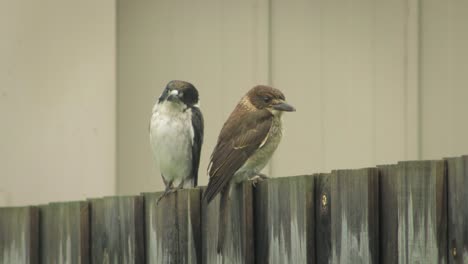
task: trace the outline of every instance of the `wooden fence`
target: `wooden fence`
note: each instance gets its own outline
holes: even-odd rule
[[[218,225],[218,197],[208,206],[201,202],[203,187],[173,193],[156,205],[156,200],[160,193],[145,193],[139,196],[111,197],[76,202],[56,203],[40,206],[0,208],[0,263],[8,264],[23,263],[267,263],[468,263],[468,156],[432,161],[415,161],[355,170],[338,170],[330,173],[270,179],[260,183],[254,188],[248,183],[241,184],[233,191],[224,255],[220,256],[216,252]]]

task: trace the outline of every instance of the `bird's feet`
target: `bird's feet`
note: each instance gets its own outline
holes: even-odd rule
[[[165,192],[159,197],[156,203],[156,205],[158,204],[160,200],[166,196],[171,193],[177,192],[179,190],[183,189],[183,182],[176,187],[172,187],[172,186],[171,184],[170,188],[166,188]]]
[[[157,199],[156,204],[157,205],[159,204],[160,200],[169,194],[174,192],[178,190],[178,186],[177,188],[173,188],[172,184],[168,185],[170,186],[167,186],[163,194]]]
[[[263,177],[259,175],[256,175],[254,176],[249,179],[252,183],[253,187],[256,187],[256,184],[264,180],[266,178],[263,178]]]
[[[170,190],[167,190],[157,199],[156,204],[157,206],[161,200],[169,194],[173,192],[172,190],[174,189],[168,189]]]

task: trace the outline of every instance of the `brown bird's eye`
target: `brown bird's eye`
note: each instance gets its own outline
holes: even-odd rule
[[[263,99],[265,103],[270,103],[271,102],[271,98],[269,97],[264,97]]]

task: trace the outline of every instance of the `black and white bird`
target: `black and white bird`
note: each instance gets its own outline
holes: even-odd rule
[[[190,83],[183,81],[173,80],[168,83],[165,89],[153,107],[149,130],[150,134],[150,141],[155,160],[159,168],[163,180],[166,187],[164,193],[158,200],[158,201],[166,195],[171,192],[184,187],[193,187],[197,186],[201,147],[203,142],[204,124],[203,117],[198,105],[199,99],[199,95],[197,89]]]
[[[209,183],[203,195],[205,202],[210,203],[216,195],[221,193],[219,215],[218,244],[217,248],[218,254],[222,251],[228,216],[228,199],[233,186],[237,183],[249,179],[258,180],[266,177],[260,171],[265,167],[281,141],[282,135],[282,123],[281,118],[283,113],[295,111],[294,107],[286,103],[284,94],[279,90],[268,86],[258,85],[253,88],[242,98],[225,123],[219,135],[216,146],[212,154],[210,164],[208,169]]]

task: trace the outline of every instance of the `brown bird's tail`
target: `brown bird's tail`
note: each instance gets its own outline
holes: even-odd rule
[[[218,228],[218,239],[217,250],[218,254],[221,254],[223,250],[224,246],[226,230],[228,222],[229,208],[229,186],[227,186],[221,191],[220,196],[220,200]]]

